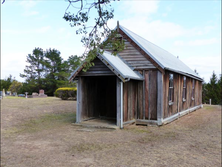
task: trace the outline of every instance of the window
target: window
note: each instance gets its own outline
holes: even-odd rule
[[[186,77],[184,75],[183,80],[183,90],[182,99],[184,103],[186,100],[186,86],[187,88],[186,81]]]
[[[192,100],[194,100],[194,96],[195,86],[195,80],[193,78],[192,85]]]
[[[172,105],[173,103],[173,96],[174,92],[173,85],[173,74],[169,74],[169,105]]]

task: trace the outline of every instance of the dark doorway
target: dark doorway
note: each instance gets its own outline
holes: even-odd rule
[[[94,117],[98,118],[111,119],[116,119],[116,77],[114,76],[100,76],[92,77],[86,76],[88,77],[82,77],[83,83],[84,83],[82,88],[83,92],[83,101],[82,120]]]

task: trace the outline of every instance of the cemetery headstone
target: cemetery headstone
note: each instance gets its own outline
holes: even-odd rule
[[[44,90],[42,89],[40,89],[39,92],[39,96],[42,97],[46,97],[48,96],[44,94]]]
[[[30,97],[30,95],[27,97],[32,98],[39,98],[46,97],[48,96],[44,94],[44,90],[42,88],[40,91],[39,89],[39,94],[35,92],[34,91]]]
[[[2,96],[5,97],[5,89],[3,89],[2,93],[3,91]]]
[[[25,95],[26,99],[27,97],[28,92],[25,92],[26,97]]]
[[[39,91],[39,95],[44,95],[44,90],[42,89],[40,90]]]
[[[32,96],[38,96],[38,93],[34,92],[33,91]]]

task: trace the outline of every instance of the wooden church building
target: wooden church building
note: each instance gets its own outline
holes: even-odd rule
[[[76,123],[80,123],[92,119],[102,119],[107,120],[112,119],[114,123],[117,127],[122,128],[127,124],[133,123],[138,124],[153,124],[162,125],[170,122],[180,117],[201,107],[202,107],[202,79],[192,70],[179,59],[170,53],[124,27],[119,25],[118,30],[125,43],[125,49],[116,56],[111,55],[111,53],[105,50],[103,54],[99,54],[93,61],[95,65],[85,72],[82,70],[84,65],[81,65],[74,71],[70,77],[70,81],[74,80],[78,80],[77,93],[77,102]]]

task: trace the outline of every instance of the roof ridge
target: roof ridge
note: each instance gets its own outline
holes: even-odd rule
[[[174,55],[168,51],[151,42],[137,34],[128,29],[121,25],[119,25],[119,28],[130,38],[145,52],[163,69],[173,71],[179,73],[183,72],[183,73],[192,75],[202,80],[202,78],[198,75],[188,66]]]
[[[126,29],[137,36],[145,40],[151,44],[169,53],[176,58],[177,57],[168,51],[155,44],[152,42],[150,42],[150,41],[135,33],[128,29],[123,26],[121,26],[125,29]]]

